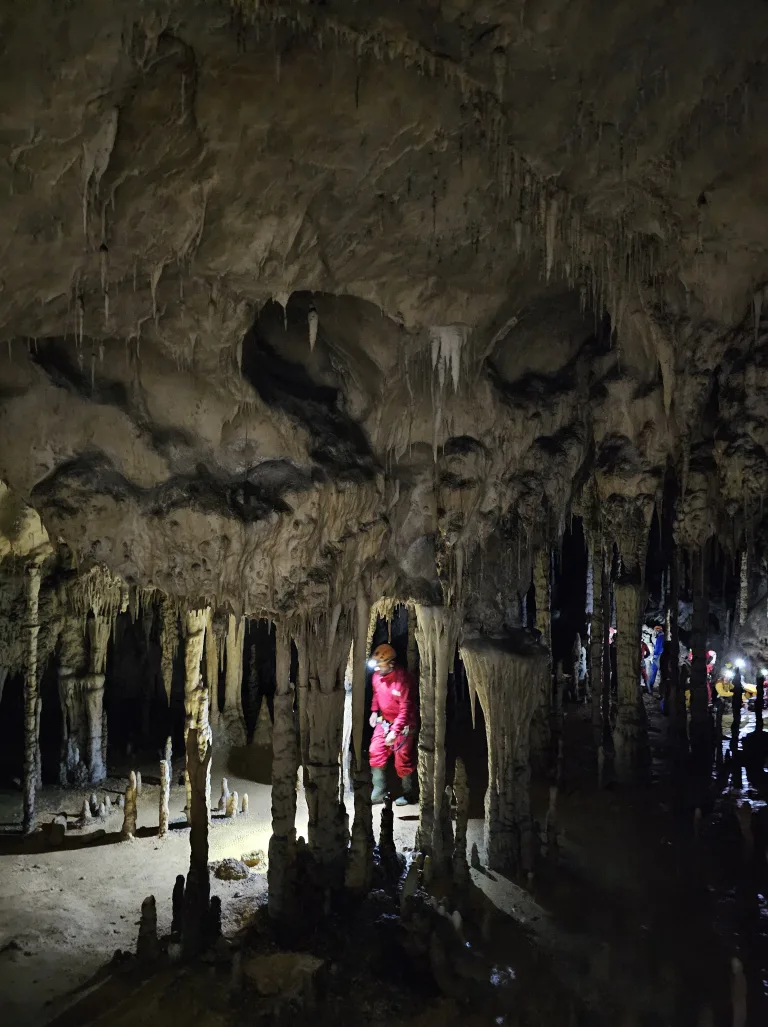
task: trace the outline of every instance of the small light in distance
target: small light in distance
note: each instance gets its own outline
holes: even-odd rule
[[[736,666],[740,670],[744,668],[745,666],[745,660],[741,658],[740,658],[734,661]]]
[[[768,669],[765,668],[761,668],[759,674],[764,677],[768,677]]]
[[[725,680],[732,680],[734,676],[734,671],[730,669],[726,669],[723,676]]]

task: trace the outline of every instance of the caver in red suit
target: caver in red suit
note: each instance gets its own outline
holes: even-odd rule
[[[388,646],[379,646],[374,653],[377,667],[372,679],[373,694],[371,708],[371,721],[374,725],[374,731],[369,748],[369,759],[373,774],[374,791],[372,797],[372,802],[382,802],[386,786],[385,769],[390,758],[394,758],[395,770],[402,781],[403,795],[395,803],[401,806],[413,800],[416,766],[416,744],[417,722],[415,685],[408,671],[395,665],[395,652]]]

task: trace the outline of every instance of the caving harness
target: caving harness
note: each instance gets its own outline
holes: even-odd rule
[[[393,753],[398,751],[406,742],[411,730],[409,726],[405,725],[401,731],[401,741],[396,745],[393,744],[392,749]],[[383,725],[385,738],[391,728],[392,724],[380,715],[377,718],[376,723]]]

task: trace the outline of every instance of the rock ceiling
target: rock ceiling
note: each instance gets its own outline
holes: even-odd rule
[[[765,388],[768,380],[768,68],[768,11],[762,1],[744,0],[738,12],[711,0],[606,4],[600,0],[273,3],[184,0],[33,0],[1,12],[0,160],[0,477],[12,491],[2,504],[32,504],[50,534],[65,541],[83,566],[101,561],[129,583],[187,597],[211,597],[252,613],[321,608],[367,574],[380,595],[458,590],[477,564],[523,574],[534,540],[554,533],[587,492],[622,522],[628,503],[648,515],[670,465],[684,483],[681,534],[689,542],[750,522],[768,482]],[[28,526],[31,549],[39,544],[39,525]]]

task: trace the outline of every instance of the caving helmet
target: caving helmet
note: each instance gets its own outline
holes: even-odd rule
[[[387,673],[394,666],[396,659],[396,653],[394,649],[391,645],[385,643],[376,647],[371,657],[368,662],[369,666],[381,673]]]

